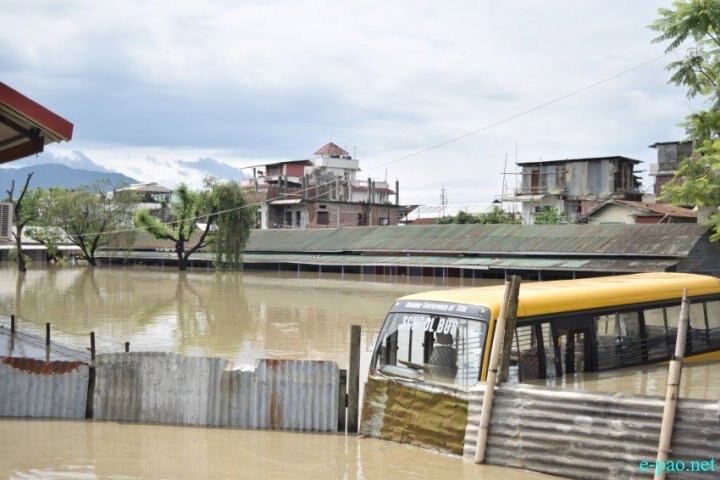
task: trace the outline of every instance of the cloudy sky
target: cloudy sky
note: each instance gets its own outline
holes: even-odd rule
[[[514,172],[514,162],[622,154],[648,163],[655,160],[654,142],[680,139],[684,131],[676,125],[692,110],[682,88],[668,85],[664,65],[678,57],[672,54],[635,69],[663,54],[663,46],[650,43],[655,34],[646,27],[670,1],[576,0],[450,1],[328,1],[150,0],[138,1],[56,0],[48,2],[5,0],[0,23],[0,71],[4,82],[75,123],[72,142],[48,146],[45,153],[16,165],[52,161],[121,172],[143,181],[155,181],[170,187],[182,181],[197,185],[206,170],[237,179],[241,168],[265,162],[307,158],[330,139],[359,158],[363,176],[400,181],[402,203],[439,204],[442,185],[446,187],[450,204],[485,204],[501,193],[503,162]],[[554,103],[558,99],[626,71],[623,75]],[[428,151],[423,150],[472,132],[476,133]]]

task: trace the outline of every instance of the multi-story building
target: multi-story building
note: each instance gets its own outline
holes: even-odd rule
[[[675,173],[679,169],[683,159],[689,157],[693,151],[693,145],[692,141],[674,141],[670,142],[658,142],[648,147],[657,149],[657,163],[649,165],[649,175],[655,177],[654,190],[655,195],[659,202],[662,202],[661,194],[662,188],[665,184],[673,180]]]
[[[357,174],[360,170],[359,161],[334,143],[329,143],[314,153],[313,159],[284,161],[256,167],[252,178],[244,181],[247,200],[259,203],[257,228],[319,228],[353,226],[397,225],[399,220],[398,183],[394,192],[386,182],[372,179],[357,179]],[[395,198],[393,203],[389,198],[392,194]]]
[[[528,162],[518,162],[521,169],[519,187],[513,194],[504,197],[505,201],[517,202],[521,203],[521,214],[524,224],[534,224],[534,216],[541,211],[555,208],[570,221],[575,221],[586,213],[610,199],[629,200],[641,200],[640,179],[633,168],[642,161],[620,156],[609,157],[584,158]]]

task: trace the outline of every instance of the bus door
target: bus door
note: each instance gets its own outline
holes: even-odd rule
[[[557,376],[568,375],[576,373],[594,370],[593,354],[592,347],[593,325],[592,318],[582,319],[581,318],[553,320],[553,332],[555,351],[555,367]]]

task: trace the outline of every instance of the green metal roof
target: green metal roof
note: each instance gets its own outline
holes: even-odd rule
[[[660,225],[531,225],[439,225],[343,228],[335,229],[291,230],[253,230],[246,249],[247,253],[324,253],[383,252],[408,253],[413,255],[451,253],[461,253],[478,255],[525,256],[575,256],[594,257],[599,256],[666,257],[676,258],[687,256],[696,243],[707,233],[709,227],[696,224],[664,224]]]

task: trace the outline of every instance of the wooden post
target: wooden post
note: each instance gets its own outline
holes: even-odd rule
[[[348,400],[346,391],[347,387],[347,370],[341,369],[339,372],[338,404],[338,422],[337,431],[344,433],[346,428],[346,411]]]
[[[90,338],[91,348],[90,346],[91,354],[91,360],[95,361],[96,353],[95,332],[93,331],[91,332],[90,333]]]
[[[506,324],[502,350],[499,362],[498,373],[498,383],[504,383],[508,381],[509,373],[510,360],[512,348],[512,343],[516,325],[520,283],[521,277],[517,276],[511,276],[511,288],[506,315]]]
[[[16,322],[15,315],[13,314],[11,314],[11,335],[14,335],[16,331]]]
[[[503,347],[503,345],[508,307],[510,303],[510,295],[513,288],[513,283],[519,283],[520,278],[514,275],[510,281],[505,281],[505,288],[502,305],[495,326],[484,395],[479,426],[478,435],[474,460],[475,463],[483,463],[485,459],[485,455],[490,419],[492,405],[497,377],[497,371],[500,353]]]
[[[46,345],[48,345],[49,346],[51,342],[50,329],[51,331],[50,322],[46,323]]]
[[[361,326],[357,325],[351,325],[350,350],[350,359],[347,382],[348,382],[348,399],[347,422],[347,433],[357,433],[359,425],[359,376],[360,354]]]
[[[669,457],[670,450],[680,383],[682,360],[684,356],[686,343],[686,337],[689,320],[689,301],[687,297],[687,289],[684,288],[677,334],[675,352],[670,361],[666,391],[666,399],[663,414],[660,437],[655,468],[655,480],[664,480],[666,475],[664,467]]]
[[[125,342],[125,353],[128,353],[130,350],[130,342]]]

